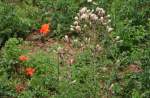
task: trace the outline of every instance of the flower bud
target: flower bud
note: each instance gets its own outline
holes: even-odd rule
[[[110,15],[105,16],[108,18],[110,18]]]
[[[70,31],[74,31],[74,27],[73,29],[71,26]]]
[[[83,7],[79,12],[81,13],[79,14],[82,14],[86,12],[87,11],[87,7]]]
[[[115,40],[119,40],[120,38],[120,36],[116,36]]]
[[[93,1],[91,0],[87,0],[88,3],[89,1],[89,3]]]
[[[77,21],[78,19],[77,15],[74,19]]]
[[[72,24],[77,25],[78,25],[78,21],[76,21]]]
[[[91,14],[90,16],[91,20],[97,20],[98,18],[96,14]]]
[[[84,19],[87,20],[88,19],[88,15],[86,14],[82,14],[80,18],[82,19],[80,20]]]
[[[114,29],[108,26],[107,27],[108,32],[112,32],[113,30]]]
[[[108,30],[108,32],[112,32],[113,30],[113,28],[109,27]]]
[[[80,26],[76,26],[75,28],[79,33],[81,31],[81,27]]]

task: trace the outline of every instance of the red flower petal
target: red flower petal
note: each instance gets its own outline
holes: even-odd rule
[[[40,29],[39,32],[45,35],[48,34],[49,30],[49,24],[43,24]]]
[[[22,61],[27,61],[29,59],[27,58],[29,57],[23,55],[19,56],[19,60]]]
[[[35,71],[35,68],[32,68],[30,67],[25,69],[26,75],[31,77],[31,75],[32,77]]]

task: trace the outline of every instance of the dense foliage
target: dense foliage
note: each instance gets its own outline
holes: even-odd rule
[[[13,0],[0,0],[0,43],[1,47],[0,54],[0,98],[74,98],[145,98],[150,98],[150,24],[150,0]],[[59,43],[54,44],[48,43],[51,38],[64,41],[65,44]],[[35,40],[29,41],[23,40],[29,36],[38,38]],[[35,44],[37,40],[41,42],[38,47]],[[36,33],[35,36],[31,34]],[[69,46],[70,48],[65,48]]]

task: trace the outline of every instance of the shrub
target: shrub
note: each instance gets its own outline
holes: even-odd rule
[[[22,3],[21,3],[17,5],[9,3],[0,2],[0,6],[1,6],[0,10],[1,16],[0,15],[0,20],[3,24],[0,25],[0,46],[2,43],[3,45],[5,41],[11,37],[23,37],[23,38],[29,34],[32,30],[32,29],[36,29],[37,27],[37,19],[40,17],[37,15],[40,15],[38,11],[39,11],[38,8]]]
[[[11,38],[6,42],[5,46],[2,50],[2,58],[0,61],[0,67],[1,65],[0,74],[1,72],[0,76],[4,78],[0,78],[0,84],[1,82],[0,89],[0,95],[3,97],[19,97],[17,98],[28,96],[25,94],[30,94],[30,97],[45,97],[55,95],[58,91],[57,64],[56,62],[45,53],[41,51],[31,55],[28,54],[29,51],[25,49],[22,49],[24,44],[21,39]]]
[[[17,62],[18,64],[18,58],[21,54],[22,53],[24,52],[18,47],[22,44],[22,41],[24,40],[20,39],[12,38],[10,39],[6,42],[5,47],[1,50],[3,51],[2,54],[2,61],[6,63],[6,64],[9,69],[11,65],[12,66],[16,64]]]

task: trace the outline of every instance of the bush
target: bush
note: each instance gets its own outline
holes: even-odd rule
[[[18,4],[15,5],[15,4],[0,2],[0,7],[1,5],[0,11],[1,15],[0,16],[0,20],[3,24],[0,25],[0,46],[2,43],[3,45],[5,41],[11,37],[21,37],[25,38],[31,31],[32,33],[32,30],[37,28],[37,19],[41,17],[37,15],[40,15],[38,11],[39,11],[38,8],[22,3]]]
[[[45,53],[41,51],[37,53],[30,55],[28,53],[29,51],[25,49],[23,49],[23,45],[22,40],[14,38],[10,38],[6,43],[5,46],[2,50],[2,58],[0,61],[0,67],[1,65],[0,74],[1,72],[0,76],[3,78],[0,78],[0,84],[1,82],[0,89],[0,95],[3,97],[16,97],[21,98],[29,95],[31,97],[44,97],[48,96],[55,95],[58,91],[57,65],[56,62]],[[28,59],[23,59],[26,57]],[[22,60],[21,58],[22,55]]]

